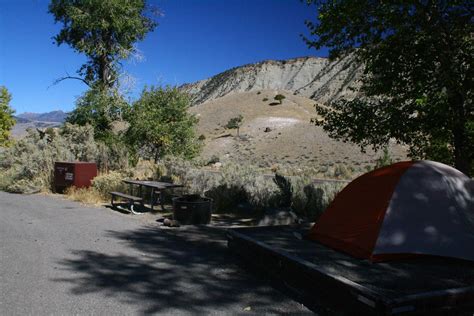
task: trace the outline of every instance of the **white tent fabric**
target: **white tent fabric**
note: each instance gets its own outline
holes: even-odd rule
[[[446,165],[431,161],[419,161],[407,170],[401,177],[395,189],[382,223],[373,254],[386,254],[409,253],[454,257],[474,261],[474,207],[473,180],[457,170]]]

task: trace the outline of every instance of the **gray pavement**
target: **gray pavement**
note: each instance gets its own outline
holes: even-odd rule
[[[159,228],[159,224],[143,217],[127,215],[104,208],[92,208],[55,196],[33,195],[16,195],[0,192],[0,315],[128,315],[133,314],[188,315],[301,315],[312,314],[305,307],[272,288],[266,281],[238,267],[233,258],[227,251],[223,231],[214,228],[184,227],[176,229]]]

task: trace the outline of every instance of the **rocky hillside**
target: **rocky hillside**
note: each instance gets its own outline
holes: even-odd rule
[[[284,165],[298,167],[309,166],[317,168],[330,169],[341,163],[360,172],[373,165],[381,153],[377,153],[369,149],[363,154],[358,146],[329,138],[322,128],[310,123],[311,118],[315,117],[314,105],[315,101],[280,90],[260,90],[256,92],[244,92],[232,94],[194,106],[189,110],[199,118],[197,133],[204,141],[204,147],[201,156],[205,161],[218,161],[222,163],[229,161],[245,164],[255,165],[264,168]],[[239,137],[236,130],[226,129],[227,121],[241,114],[243,119]],[[406,154],[403,148],[395,144],[390,144],[390,153],[396,160],[404,159]],[[280,104],[273,99],[277,93],[282,93],[286,97]]]
[[[326,103],[342,96],[349,97],[355,93],[348,88],[356,85],[361,72],[356,63],[349,57],[332,62],[325,58],[308,57],[278,61],[270,60],[238,67],[225,71],[210,78],[181,86],[181,89],[190,94],[193,104],[198,104],[231,94],[264,90],[285,90],[299,96],[305,97],[321,103]]]

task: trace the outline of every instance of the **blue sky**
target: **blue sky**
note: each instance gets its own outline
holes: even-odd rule
[[[311,19],[315,16],[314,8],[307,7],[301,0],[157,0],[147,2],[156,6],[165,14],[157,19],[159,26],[137,45],[144,57],[142,61],[126,61],[124,70],[136,79],[136,83],[129,96],[132,100],[137,98],[144,85],[181,84],[207,78],[232,67],[268,59],[283,59],[305,56],[327,56],[326,51],[309,50],[298,35],[308,33],[304,24],[304,19]],[[49,0],[0,0],[0,85],[5,85],[13,96],[11,105],[17,113],[28,112],[44,112],[61,109],[68,112],[74,108],[75,99],[88,88],[78,80],[67,80],[52,86],[54,80],[68,73],[72,76],[86,60],[84,56],[77,54],[67,45],[56,46],[51,38],[57,34],[61,27],[47,11]]]

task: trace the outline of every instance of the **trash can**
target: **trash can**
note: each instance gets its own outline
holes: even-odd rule
[[[183,225],[187,225],[191,224],[195,225],[204,224],[209,224],[211,219],[212,209],[212,199],[204,197],[197,195],[183,195],[185,196],[177,197],[173,198],[173,218]]]
[[[54,171],[54,190],[59,193],[63,193],[65,189],[69,187],[74,186],[78,188],[89,187],[93,178],[97,176],[97,167],[96,163],[90,162],[55,162]]]

